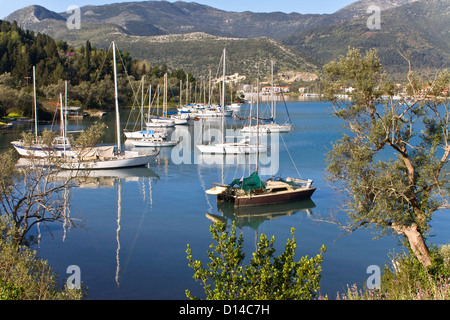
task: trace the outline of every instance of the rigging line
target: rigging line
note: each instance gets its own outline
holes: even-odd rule
[[[279,135],[284,145],[286,150],[293,165],[300,179],[303,180],[303,179],[296,166],[291,155],[283,138],[282,135]]]
[[[96,70],[96,78],[94,84],[97,84],[101,73],[108,57],[109,51],[111,50],[112,44],[111,42],[107,51],[105,51],[105,57],[100,68]],[[85,104],[84,107],[87,107],[88,102],[91,100],[91,97],[93,93],[92,90],[88,90],[89,94]]]
[[[292,123],[289,112],[287,106],[283,92],[281,92],[281,96],[283,100],[283,101],[286,111],[288,119],[287,123],[288,122],[289,124],[293,124]]]
[[[134,89],[132,85],[131,79],[126,67],[123,59],[119,48],[118,47],[116,43],[117,52],[118,51],[121,62],[126,75],[132,89],[133,93],[135,97],[135,102],[137,98],[137,94],[138,94]]]
[[[168,83],[174,98],[176,103],[178,104],[179,103],[178,99],[177,99],[173,89],[172,86],[168,80]]]
[[[135,106],[134,104],[137,102],[137,97],[136,95],[135,100],[133,103],[132,109],[128,116],[127,122],[126,123],[125,128],[127,128],[129,123],[131,119],[132,112]],[[145,78],[141,79],[140,84],[138,89],[142,88],[140,87],[144,88],[144,79]],[[137,123],[135,122],[133,129],[133,132],[136,129]],[[138,108],[142,108],[142,106]],[[145,97],[144,95],[144,97],[143,100]]]

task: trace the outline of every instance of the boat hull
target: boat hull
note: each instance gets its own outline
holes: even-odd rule
[[[175,123],[174,121],[170,122],[163,121],[159,122],[147,122],[146,125],[148,127],[164,128],[168,128],[175,127]]]
[[[41,146],[42,145],[36,146],[26,146],[19,141],[13,141],[11,143],[17,152],[21,157],[30,158],[41,158],[39,159],[54,157],[58,158],[62,157],[66,154],[70,154],[71,150],[69,146],[65,148],[55,147],[50,148]]]
[[[201,153],[206,154],[256,154],[257,152],[262,153],[267,153],[267,146],[263,145],[259,146],[259,152],[257,146],[253,145],[236,143],[234,144],[221,144],[201,145],[197,145],[197,147]]]
[[[63,169],[74,170],[97,170],[112,169],[127,168],[145,166],[149,164],[159,153],[159,151],[155,152],[155,153],[147,155],[139,155],[126,153],[125,156],[104,160],[80,161],[68,161],[60,163],[58,166]]]
[[[293,126],[289,125],[273,125],[275,126],[267,125],[260,125],[259,128],[259,132],[263,134],[278,133],[287,133],[291,131]],[[243,128],[240,131],[244,133],[256,133],[257,131],[256,127],[254,126],[247,126]]]
[[[144,139],[140,140],[130,140],[130,143],[135,147],[172,147],[178,144],[178,142],[176,141],[160,141],[149,139]]]
[[[218,196],[217,201],[220,202],[233,202],[235,207],[240,207],[253,206],[275,204],[301,200],[305,200],[310,199],[314,192],[315,192],[316,188],[299,188],[299,189],[287,191],[279,192],[257,194],[245,195],[236,195],[224,193]]]
[[[156,136],[159,137],[163,138],[167,137],[167,134],[163,133],[156,132],[151,130],[141,130],[143,131],[128,132],[124,132],[125,137],[128,139],[135,139],[152,138]]]

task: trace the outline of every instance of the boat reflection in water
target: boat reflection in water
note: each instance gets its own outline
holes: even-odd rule
[[[287,203],[266,205],[262,206],[242,207],[235,207],[233,203],[225,202],[216,204],[218,205],[218,211],[224,215],[205,214],[207,218],[213,221],[220,221],[226,223],[230,220],[236,222],[236,227],[241,228],[247,226],[256,230],[264,221],[269,220],[269,221],[286,216],[291,216],[301,211],[306,212],[309,218],[312,214],[312,209],[316,207],[315,203],[311,199],[306,200],[296,201]]]
[[[134,182],[140,184],[142,200],[149,202],[150,206],[153,206],[152,183],[153,180],[158,180],[161,178],[153,170],[147,167],[138,167],[134,168],[111,170],[91,171],[88,175],[78,182],[78,188],[102,188],[106,187],[117,188],[117,217],[116,240],[117,245],[116,250],[116,267],[115,278],[116,286],[120,287],[120,261],[121,241],[120,237],[122,218],[122,192],[124,185],[129,182]],[[143,211],[139,228],[141,228],[145,212]],[[148,187],[149,196],[147,200],[147,189]],[[145,186],[147,182],[149,186]]]
[[[51,178],[54,182],[66,183],[72,179],[75,183],[74,185],[65,187],[63,191],[63,210],[62,214],[63,220],[63,243],[65,240],[68,232],[71,228],[70,217],[70,196],[71,188],[87,189],[98,189],[111,188],[117,190],[117,199],[116,254],[116,264],[115,281],[118,288],[120,285],[120,259],[121,243],[120,238],[122,219],[122,205],[123,197],[122,192],[125,185],[130,182],[138,184],[139,192],[143,202],[148,202],[151,208],[153,205],[153,182],[160,180],[159,175],[154,171],[148,167],[135,167],[133,168],[128,168],[109,170],[94,170],[90,171],[66,170],[55,170]],[[24,158],[20,158],[16,165],[18,169],[33,166],[40,166],[48,169],[48,163],[41,159],[40,160]],[[140,231],[144,217],[146,211],[142,211],[142,214],[137,235]],[[40,239],[40,232],[38,223],[38,239]]]

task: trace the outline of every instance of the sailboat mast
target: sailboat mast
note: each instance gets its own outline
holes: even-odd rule
[[[251,89],[251,99],[249,117],[249,125],[251,129],[252,123],[252,117],[254,100],[253,101],[254,96],[253,98],[254,88],[252,84]]]
[[[144,110],[143,112],[144,104],[144,92],[145,80],[145,76],[142,76],[142,82],[141,99],[141,108],[140,110],[141,116],[140,115],[141,120],[141,130],[143,130],[144,120]]]
[[[164,97],[163,104],[163,116],[166,117],[167,117],[167,102],[168,84],[168,77],[167,72],[164,76],[164,88],[163,99]]]
[[[189,103],[189,76],[187,73],[186,78],[186,105],[190,104]]]
[[[63,138],[64,154],[65,154],[66,148],[66,144],[65,137],[66,139],[65,124],[64,118],[63,105],[63,96],[61,92],[60,94],[60,103],[61,121],[61,133]]]
[[[115,42],[112,43],[113,47],[113,51],[114,69],[114,75],[115,95],[115,103],[116,121],[116,125],[117,145],[118,153],[120,154],[122,150],[121,144],[120,133],[120,116],[119,111],[118,94],[117,73],[116,52],[115,46]]]
[[[271,100],[272,106],[272,122],[275,122],[276,114],[275,99],[275,95],[274,78],[274,64],[272,59],[271,64],[271,84],[272,88],[271,90],[272,102]]]
[[[224,121],[225,107],[225,87],[226,67],[226,48],[224,48],[223,57],[223,76],[222,95],[221,99],[222,111],[222,143],[225,143]]]
[[[35,124],[35,136],[37,142],[38,134],[38,128],[37,111],[37,106],[36,89],[36,77],[35,66],[33,66],[33,78],[34,102],[34,106]]]
[[[66,79],[65,84],[65,104],[64,121],[64,130],[66,134],[67,132],[67,124],[68,108],[68,104],[67,106],[68,100],[68,83]],[[65,142],[64,143],[65,145]]]
[[[147,115],[147,119],[145,120],[150,121],[151,112],[152,98],[152,86],[150,83],[149,88],[149,107]]]
[[[212,105],[211,104],[211,96],[212,92],[211,79],[212,81],[211,76],[211,70],[209,70],[209,88],[208,92],[209,90],[208,95],[208,106]]]
[[[184,81],[180,80],[180,99],[179,104],[180,110],[181,112],[182,104],[182,82]]]
[[[64,138],[64,119],[63,102],[62,93],[60,93],[60,133]]]
[[[256,171],[257,174],[259,170],[259,126],[259,76],[258,74],[257,81],[257,91],[256,116]]]

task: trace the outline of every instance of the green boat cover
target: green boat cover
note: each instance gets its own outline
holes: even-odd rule
[[[263,182],[260,178],[258,174],[255,172],[246,178],[236,179],[229,185],[232,187],[236,186],[240,186],[242,190],[247,191],[251,191],[259,189],[264,189],[265,187]]]

